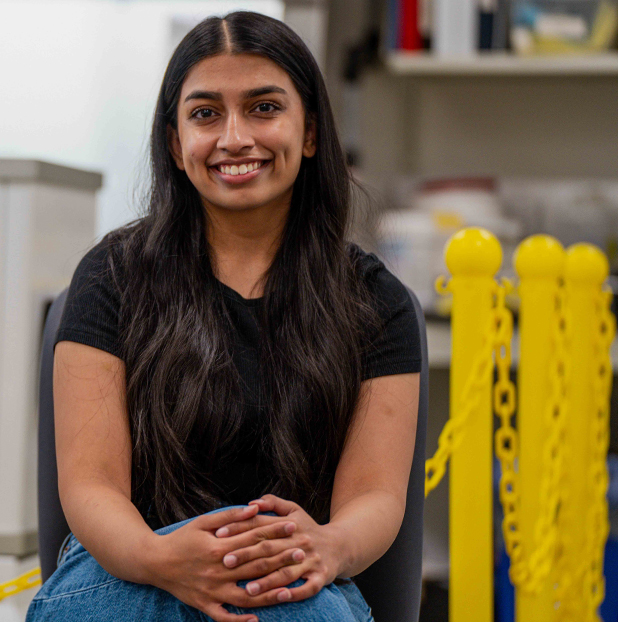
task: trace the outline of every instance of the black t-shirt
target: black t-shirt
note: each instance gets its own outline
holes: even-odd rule
[[[269,491],[264,486],[270,477],[268,467],[256,444],[256,422],[260,421],[260,394],[258,376],[258,343],[259,335],[256,310],[263,298],[247,299],[220,281],[226,305],[235,328],[233,359],[243,383],[246,424],[242,427],[238,453],[223,464],[216,475],[216,480],[229,504],[243,505]],[[363,276],[370,289],[377,295],[378,311],[385,327],[371,342],[370,346],[363,355],[362,380],[383,376],[421,371],[421,353],[419,327],[414,306],[405,286],[384,265],[374,253],[367,253],[361,250],[361,267]],[[120,298],[119,293],[106,267],[108,249],[104,239],[86,253],[77,266],[71,282],[54,345],[61,340],[73,341],[101,349],[119,357],[118,326]]]

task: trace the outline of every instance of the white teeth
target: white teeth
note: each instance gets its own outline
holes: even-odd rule
[[[222,165],[216,168],[224,174],[233,175],[242,175],[257,169],[262,165],[262,161],[258,161],[253,163],[243,164],[239,165],[241,166],[231,165]]]

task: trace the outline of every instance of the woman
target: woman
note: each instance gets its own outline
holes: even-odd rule
[[[326,620],[369,622],[370,610],[351,579],[383,555],[394,540],[402,522],[416,430],[420,360],[418,325],[408,291],[375,256],[346,241],[351,183],[319,68],[301,39],[282,22],[257,13],[241,11],[204,20],[182,40],[169,62],[159,95],[151,135],[152,187],[144,216],[110,233],[84,256],[73,277],[55,344],[54,389],[59,492],[71,533],[59,556],[59,567],[34,598],[26,620],[205,620],[219,622]]]

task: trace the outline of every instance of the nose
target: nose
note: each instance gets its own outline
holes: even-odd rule
[[[239,151],[244,147],[250,147],[255,144],[251,134],[249,126],[245,121],[241,113],[234,111],[229,113],[223,124],[221,134],[217,142],[217,147],[222,150],[233,152]]]

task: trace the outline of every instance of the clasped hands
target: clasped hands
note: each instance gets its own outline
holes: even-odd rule
[[[260,543],[230,551],[223,557],[222,562],[228,568],[238,568],[253,562],[256,571],[264,571],[262,578],[250,582],[244,587],[251,596],[263,595],[261,599],[255,599],[255,606],[305,599],[318,593],[323,586],[333,581],[337,575],[337,562],[333,554],[336,547],[330,540],[327,528],[319,524],[296,503],[269,494],[250,502],[249,507],[257,506],[260,512],[274,512],[278,517],[257,514],[250,518],[228,524],[218,529],[214,534],[220,539],[251,531],[263,538]],[[283,527],[286,536],[271,538],[264,527],[273,524]],[[301,586],[289,589],[284,587],[301,578],[306,582]],[[271,560],[279,567],[272,571]]]
[[[311,597],[336,578],[339,572],[338,546],[329,525],[320,525],[296,503],[269,494],[249,503],[248,507],[231,509],[201,515],[182,527],[164,536],[159,537],[152,584],[168,591],[184,602],[204,612],[217,622],[256,622],[256,615],[231,613],[223,606],[227,604],[243,608],[254,608],[301,600]],[[285,587],[300,579],[305,579],[304,584],[291,588]],[[257,512],[274,512],[275,516],[261,514]],[[249,581],[243,588],[237,584],[245,581]]]

